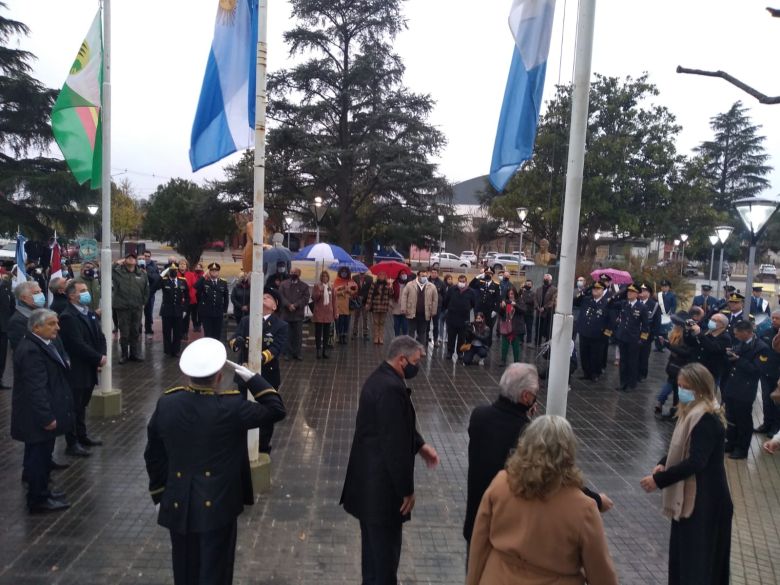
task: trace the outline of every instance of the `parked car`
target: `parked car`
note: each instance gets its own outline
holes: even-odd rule
[[[16,243],[14,242],[12,243],[8,243],[4,245],[0,249],[0,261],[5,260],[16,260]]]
[[[699,270],[697,266],[691,263],[688,263],[685,267],[683,271],[683,274],[687,276],[698,276],[699,272]]]
[[[482,261],[482,265],[485,266],[490,266],[493,262],[494,259],[497,254],[498,256],[498,252],[494,251],[489,251],[483,256]]]
[[[497,254],[489,266],[494,272],[498,272],[507,269],[511,271],[518,271],[518,256],[511,254]],[[524,258],[521,260],[523,269],[528,266],[533,266],[535,263]]]
[[[462,259],[457,255],[450,253],[443,252],[441,253],[435,253],[430,256],[429,262],[431,267],[443,269],[456,269],[460,268],[464,269],[470,267],[470,262]]]
[[[378,263],[382,261],[396,261],[400,262],[405,263],[405,257],[399,252],[394,248],[380,248],[374,256],[374,262]]]
[[[775,266],[771,264],[761,264],[759,268],[757,277],[757,281],[762,282],[767,280],[777,281],[777,270]]]
[[[471,250],[467,251],[463,251],[460,256],[460,259],[467,261],[472,265],[476,265],[478,258],[475,252]]]

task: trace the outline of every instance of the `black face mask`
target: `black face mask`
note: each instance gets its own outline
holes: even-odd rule
[[[524,288],[527,290],[530,290],[532,287],[532,285],[530,285],[526,284],[525,286],[524,284]]]
[[[411,379],[415,377],[419,371],[419,364],[413,364],[407,361],[407,364],[403,368],[403,374],[405,379]]]
[[[294,282],[298,281],[299,277],[298,275],[294,274],[293,273],[290,277],[290,279]]]
[[[92,269],[87,269],[82,272],[83,276],[90,279],[94,278],[96,272]]]

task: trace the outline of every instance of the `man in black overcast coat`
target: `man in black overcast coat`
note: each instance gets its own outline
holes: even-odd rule
[[[420,454],[429,467],[435,467],[439,460],[435,449],[426,443],[416,429],[416,417],[410,390],[404,382],[417,374],[424,347],[408,336],[398,336],[389,344],[387,359],[368,378],[362,387],[356,421],[356,426],[343,490],[340,502],[346,511],[360,521],[363,583],[389,584],[397,582],[397,571],[400,558],[402,534],[402,523],[409,520],[415,503],[414,484],[415,455]]]

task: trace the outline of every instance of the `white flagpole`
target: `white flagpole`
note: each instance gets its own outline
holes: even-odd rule
[[[546,413],[565,416],[566,410],[573,327],[572,304],[580,223],[581,196],[587,127],[596,0],[581,0],[579,6],[577,38],[570,132],[561,248],[560,253],[560,266],[556,308],[553,323]]]
[[[101,111],[102,143],[102,191],[101,212],[102,220],[100,260],[101,285],[101,328],[107,342],[106,349],[107,363],[101,369],[99,390],[96,394],[98,413],[107,416],[114,416],[121,411],[121,394],[113,389],[112,382],[112,278],[111,227],[111,98],[111,4],[110,0],[103,0],[103,70]]]
[[[267,0],[259,0],[258,13],[258,38],[256,71],[255,126],[254,177],[253,223],[252,235],[253,239],[251,285],[249,341],[248,356],[250,369],[259,373],[262,365],[262,330],[263,318],[262,311],[264,276],[263,269],[264,217],[265,148],[266,125],[267,81],[267,21],[268,7]],[[258,448],[254,442],[255,432],[250,436],[249,447],[250,460],[255,464],[258,459]]]

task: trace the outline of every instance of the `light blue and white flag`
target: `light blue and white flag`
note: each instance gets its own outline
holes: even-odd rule
[[[510,11],[509,24],[515,43],[510,71],[505,91],[496,137],[490,171],[490,181],[497,191],[502,191],[519,167],[532,156],[541,104],[555,8],[555,0],[514,0]]]
[[[191,136],[190,160],[193,171],[209,165],[240,149],[251,147],[254,143],[257,31],[258,0],[219,0],[213,41],[209,55]]]
[[[26,282],[28,278],[25,267],[26,261],[26,254],[24,246],[26,239],[21,233],[17,233],[15,255],[16,273],[12,280],[12,289],[22,282]]]

